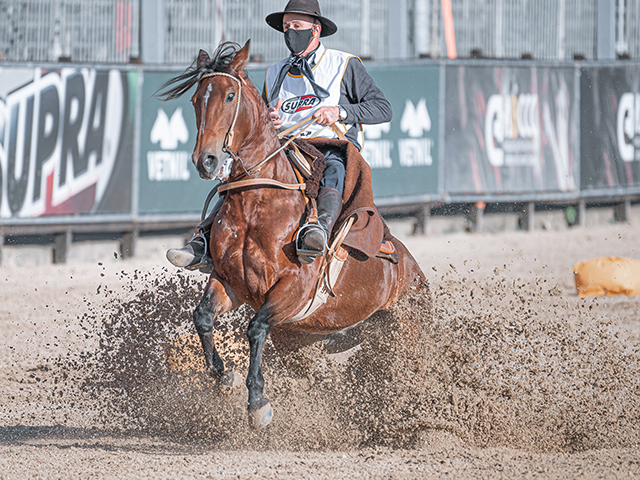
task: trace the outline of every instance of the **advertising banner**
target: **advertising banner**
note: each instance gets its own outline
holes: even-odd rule
[[[415,65],[413,66],[378,66],[367,68],[370,74],[389,101],[393,109],[393,118],[390,123],[375,125],[364,125],[364,145],[362,149],[362,155],[369,164],[373,173],[373,190],[376,201],[388,197],[416,197],[435,196],[439,194],[438,174],[439,170],[438,150],[439,130],[440,69],[439,65]]]
[[[391,122],[375,125],[363,125],[363,136],[362,155],[372,169],[374,198],[381,203],[387,198],[387,203],[401,203],[403,199],[414,202],[416,198],[435,197],[440,195],[439,180],[439,159],[438,155],[439,131],[440,65],[391,65],[385,66],[373,65],[367,67],[367,71],[392,105],[393,117]],[[264,69],[250,69],[247,73],[258,90],[262,92],[264,81]]]
[[[164,102],[154,96],[163,83],[179,74],[181,72],[153,72],[145,71],[142,92],[142,103],[140,151],[139,192],[138,210],[140,214],[167,213],[200,213],[207,195],[215,183],[200,178],[192,162],[191,156],[196,142],[196,122],[194,110],[190,100],[195,88],[178,99]]]
[[[391,103],[394,111],[394,118],[390,123],[364,126],[363,156],[372,168],[375,198],[434,195],[438,194],[438,140],[439,66],[372,67],[367,69]],[[145,72],[142,93],[142,110],[140,152],[139,213],[199,213],[213,182],[201,180],[191,161],[191,154],[195,145],[196,135],[195,115],[190,100],[193,90],[177,100],[163,102],[153,96],[161,85],[180,72]],[[246,71],[258,90],[262,91],[264,80],[264,69],[254,68]]]
[[[626,65],[622,67],[597,67],[582,69],[581,82],[581,188],[585,190],[639,187],[640,181],[640,67],[636,65]]]
[[[0,222],[5,219],[86,214],[130,214],[132,207],[132,170],[135,103],[138,72],[114,69],[66,68],[49,70],[38,68],[1,68],[0,73]]]
[[[368,72],[389,101],[393,110],[393,118],[391,122],[374,125],[363,125],[362,157],[367,161],[373,174],[373,192],[376,199],[391,198],[400,201],[397,197],[412,198],[439,195],[438,174],[439,168],[438,153],[440,78],[440,65],[435,65],[374,65],[366,67]],[[264,70],[249,70],[250,78],[261,93],[264,83]]]
[[[446,67],[445,108],[445,156],[444,164],[445,190],[450,195],[485,194],[525,194],[543,192],[574,192],[579,188],[579,160],[578,105],[575,89],[575,69],[568,67],[505,67],[470,65],[450,66]]]

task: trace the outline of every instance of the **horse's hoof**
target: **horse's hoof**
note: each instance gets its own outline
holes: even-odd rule
[[[226,394],[230,394],[236,392],[240,390],[243,383],[242,378],[238,375],[231,371],[224,371],[218,380],[217,385],[221,393]]]
[[[271,422],[273,414],[273,410],[270,403],[268,399],[264,398],[256,405],[258,405],[255,409],[250,406],[248,412],[249,422],[252,427],[256,429],[263,429]]]

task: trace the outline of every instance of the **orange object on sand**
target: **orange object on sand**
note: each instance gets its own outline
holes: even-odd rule
[[[640,295],[640,260],[615,257],[600,257],[577,263],[574,267],[574,278],[578,295],[582,297],[587,296]]]

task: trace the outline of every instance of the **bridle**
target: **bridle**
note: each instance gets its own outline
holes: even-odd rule
[[[233,79],[238,85],[238,89],[236,103],[236,107],[233,119],[225,136],[224,142],[221,150],[240,163],[246,176],[250,176],[256,173],[271,159],[281,152],[303,132],[305,127],[312,125],[318,120],[314,118],[305,119],[279,135],[279,139],[284,135],[289,133],[294,130],[299,128],[299,132],[291,137],[277,149],[256,165],[247,170],[245,166],[244,162],[238,154],[230,148],[230,144],[233,142],[234,130],[238,118],[242,91],[242,85],[244,81],[231,74],[223,72],[212,72],[202,76],[200,80],[216,76],[223,76]]]
[[[301,135],[305,128],[314,124],[318,120],[312,116],[304,119],[278,135],[279,140],[299,128],[298,133],[291,136],[277,149],[260,162],[247,170],[243,161],[239,155],[230,148],[234,134],[234,129],[238,118],[244,80],[228,73],[222,72],[211,72],[202,76],[199,81],[216,76],[224,76],[232,79],[237,83],[238,87],[234,116],[225,136],[222,151],[240,163],[244,171],[244,176],[248,177],[256,173],[270,160],[286,148],[292,142]],[[311,208],[310,217],[317,218],[315,199],[310,199],[304,195],[306,184],[300,176],[295,166],[291,165],[300,182],[296,184],[287,184],[274,179],[264,178],[255,178],[239,179],[232,182],[224,182],[228,179],[223,179],[214,186],[207,197],[201,216],[204,222],[210,202],[216,193],[221,194],[228,191],[248,187],[272,187],[292,191],[300,191],[303,195],[307,204]],[[339,138],[345,139],[343,135],[332,125]]]
[[[233,79],[238,85],[238,89],[236,97],[236,106],[233,119],[226,133],[222,148],[222,151],[241,163],[243,169],[248,176],[250,173],[246,169],[242,160],[235,151],[230,148],[230,144],[233,142],[234,130],[239,114],[240,104],[242,93],[242,81],[235,76],[224,72],[214,72],[203,75],[199,81],[201,81],[206,78],[217,76],[224,76]]]
[[[240,163],[244,171],[245,176],[249,177],[257,172],[271,159],[286,148],[292,141],[299,136],[302,130],[297,134],[293,136],[258,164],[247,170],[241,157],[229,147],[233,140],[235,126],[239,115],[240,103],[242,92],[242,85],[244,81],[231,74],[223,72],[213,72],[204,75],[200,78],[199,82],[206,78],[217,76],[224,76],[232,79],[237,83],[238,87],[235,112],[233,119],[227,131],[221,150]],[[239,180],[228,183],[224,183],[226,179],[215,185],[207,197],[202,214],[202,219],[204,220],[210,201],[216,193],[222,193],[227,191],[250,186],[273,187],[289,190],[296,190],[302,192],[306,189],[306,183],[290,184],[286,184],[273,179],[263,178]],[[300,122],[310,126],[316,119],[311,119]]]

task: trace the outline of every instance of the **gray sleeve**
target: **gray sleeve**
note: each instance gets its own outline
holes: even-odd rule
[[[364,66],[358,58],[351,58],[349,62],[342,81],[341,88],[340,104],[348,114],[345,123],[352,124],[375,124],[389,122],[392,118],[392,107],[382,92],[377,86],[366,70]]]
[[[265,79],[263,83],[261,95],[263,100],[267,106],[268,109],[269,107],[267,96],[266,75],[265,74]]]

